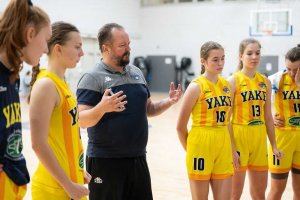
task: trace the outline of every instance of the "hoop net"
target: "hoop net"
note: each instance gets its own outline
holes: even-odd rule
[[[273,30],[271,29],[264,29],[263,31],[262,29],[263,35],[268,36],[272,36],[273,32]]]

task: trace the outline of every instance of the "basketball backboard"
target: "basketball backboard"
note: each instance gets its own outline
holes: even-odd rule
[[[292,14],[290,9],[262,9],[260,10],[252,10],[250,13],[250,20],[249,35],[252,36],[291,36],[293,33],[293,28],[291,20],[291,14]]]

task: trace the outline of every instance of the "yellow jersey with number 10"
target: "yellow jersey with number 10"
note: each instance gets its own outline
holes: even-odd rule
[[[235,91],[233,107],[232,116],[231,120],[233,124],[246,125],[259,125],[265,123],[264,116],[264,106],[266,101],[267,87],[267,78],[263,75],[257,72],[252,79],[247,76],[240,71],[234,74],[236,84],[235,85],[236,89]]]
[[[191,114],[192,118],[192,126],[196,127],[203,126],[212,126],[210,127],[224,126],[228,124],[228,113],[231,108],[231,103],[230,90],[228,81],[223,78],[219,76],[217,83],[215,84],[210,81],[205,77],[201,75],[192,81],[197,83],[200,89],[200,95],[193,109]]]

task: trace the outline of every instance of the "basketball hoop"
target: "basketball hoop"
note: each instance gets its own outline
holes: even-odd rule
[[[258,9],[256,10],[251,10],[250,15],[250,23],[249,30],[250,36],[291,36],[293,33],[293,27],[291,21],[291,9]],[[275,1],[273,0],[257,0],[260,1]],[[286,1],[284,0],[280,0],[280,2],[282,1]],[[288,1],[290,0],[285,0]]]
[[[271,29],[264,29],[263,31],[262,29],[263,35],[268,36],[272,36],[273,34],[273,30]]]

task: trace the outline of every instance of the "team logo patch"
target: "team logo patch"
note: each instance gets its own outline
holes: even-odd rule
[[[298,126],[296,127],[300,126],[300,116],[296,116],[298,117],[291,117],[289,120],[289,124],[293,126]]]
[[[106,76],[104,81],[107,82],[112,81],[112,79],[110,77]]]
[[[132,75],[131,77],[135,80],[139,80],[140,78],[140,76],[138,75]]]
[[[250,126],[256,125],[260,125],[264,123],[260,120],[254,120],[252,121],[251,121],[247,124]]]
[[[265,87],[266,89],[266,84],[265,84],[262,82],[258,84],[260,87],[264,89]]]
[[[97,177],[94,179],[94,183],[99,184],[100,184],[104,181],[99,177]]]
[[[80,169],[83,169],[84,167],[84,159],[83,152],[81,152],[79,156],[79,165]]]
[[[247,84],[243,82],[239,85],[242,86],[240,87],[247,86]]]
[[[7,147],[6,152],[9,158],[11,158],[13,160],[18,160],[23,159],[22,150],[23,149],[22,138],[21,134],[15,133],[9,136],[7,140]]]
[[[230,92],[229,88],[225,86],[223,89],[224,92],[229,93]]]
[[[4,92],[7,91],[7,87],[1,86],[0,87],[0,92]]]

